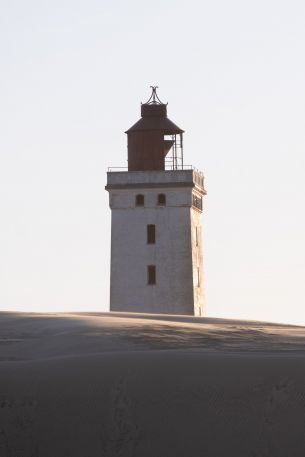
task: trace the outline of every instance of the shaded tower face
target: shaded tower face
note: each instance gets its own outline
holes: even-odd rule
[[[156,86],[152,86],[152,93],[150,99],[145,103],[141,105],[141,119],[128,130],[126,131],[128,138],[128,171],[148,171],[183,168],[183,131],[167,117],[167,104],[162,103],[159,99],[156,92]]]

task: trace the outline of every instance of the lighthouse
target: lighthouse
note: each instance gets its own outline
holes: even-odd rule
[[[106,189],[109,193],[109,204],[111,211],[111,261],[110,284],[110,311],[167,314],[175,314],[203,316],[205,312],[201,214],[202,210],[202,201],[205,194],[203,174],[192,166],[184,164],[183,149],[183,130],[167,117],[167,104],[161,102],[157,94],[157,86],[151,86],[152,94],[146,103],[141,104],[141,118],[130,128],[126,131],[128,142],[128,167],[124,169],[109,168]]]

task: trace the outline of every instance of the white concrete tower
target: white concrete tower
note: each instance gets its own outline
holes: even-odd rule
[[[205,194],[202,172],[183,164],[183,131],[167,117],[167,105],[161,102],[156,93],[156,87],[152,87],[152,94],[147,103],[141,105],[141,119],[126,132],[128,136],[128,170],[118,171],[114,169],[108,171],[106,189],[109,193],[109,202],[112,213],[111,236],[111,266],[110,311],[198,315],[203,316],[205,312],[204,301],[204,281],[203,277],[201,227],[202,198]]]

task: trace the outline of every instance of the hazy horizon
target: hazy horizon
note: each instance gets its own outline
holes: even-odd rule
[[[305,58],[305,3],[298,1],[261,0],[252,4],[240,0],[208,2],[156,1],[153,6],[137,0],[112,2],[57,0],[49,2],[15,0],[2,3],[0,19],[1,51],[0,118],[3,131],[0,140],[0,310],[39,311],[107,311],[109,304],[110,214],[105,186],[107,166],[126,166],[126,130],[140,118],[140,103],[150,97],[149,85],[156,84],[161,101],[168,102],[168,117],[185,130],[184,161],[203,171],[207,190],[202,217],[206,287],[207,315],[213,317],[252,319],[305,325],[305,155]]]

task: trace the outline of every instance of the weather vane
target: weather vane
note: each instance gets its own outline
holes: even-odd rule
[[[149,99],[148,100],[145,104],[150,104],[148,105],[157,104],[164,104],[159,98],[157,94],[157,92],[158,86],[150,86],[150,87],[152,90],[152,92]]]

